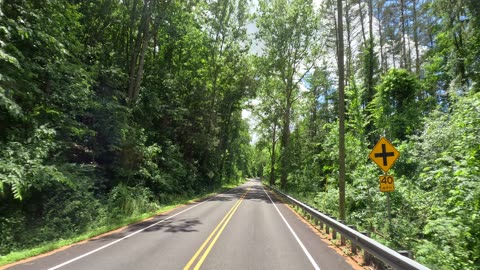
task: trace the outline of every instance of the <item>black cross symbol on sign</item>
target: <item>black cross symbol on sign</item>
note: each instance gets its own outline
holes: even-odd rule
[[[383,165],[386,166],[387,166],[387,157],[392,156],[392,157],[394,156],[394,152],[387,152],[386,149],[386,144],[382,144],[382,152],[380,153],[375,153],[375,157],[377,158],[382,157],[383,159]]]

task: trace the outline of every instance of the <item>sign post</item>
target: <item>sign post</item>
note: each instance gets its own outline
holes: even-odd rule
[[[390,201],[390,192],[394,192],[394,179],[392,175],[388,175],[387,173],[399,157],[400,153],[385,137],[381,137],[370,153],[369,158],[379,166],[383,171],[385,175],[379,176],[380,184],[380,191],[387,192],[387,208],[389,224],[389,233],[392,234],[391,216]]]

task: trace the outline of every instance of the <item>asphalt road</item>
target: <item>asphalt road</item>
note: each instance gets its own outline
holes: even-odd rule
[[[85,269],[89,270],[128,269],[273,269],[341,269],[353,269],[345,260],[319,238],[312,229],[303,222],[288,208],[262,187],[260,181],[252,180],[237,188],[205,201],[181,207],[164,215],[160,215],[151,220],[128,227],[121,231],[103,237],[78,244],[46,256],[13,266],[7,269]]]

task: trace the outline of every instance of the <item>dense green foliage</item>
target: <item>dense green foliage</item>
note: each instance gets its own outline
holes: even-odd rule
[[[218,188],[223,184],[235,182],[251,174],[248,126],[241,118],[241,106],[251,94],[254,83],[246,38],[245,21],[248,16],[244,1],[219,1],[213,6],[201,1],[87,1],[57,0],[53,1],[5,0],[0,3],[0,256],[10,252],[69,237],[133,216],[153,211],[163,204]]]

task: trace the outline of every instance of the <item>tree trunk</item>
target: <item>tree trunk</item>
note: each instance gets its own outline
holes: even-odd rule
[[[400,4],[401,16],[400,18],[401,22],[401,33],[402,35],[401,40],[402,50],[402,58],[401,64],[403,61],[403,65],[400,66],[403,68],[408,69],[407,50],[406,42],[406,38],[405,37],[406,33],[405,22],[406,24],[405,15],[405,5],[404,1],[406,0],[400,0]]]
[[[364,25],[364,17],[361,2],[362,1],[358,0],[358,5],[360,17],[361,31],[362,32],[363,44],[367,43],[366,42],[366,35]]]
[[[312,140],[316,137],[317,133],[317,114],[318,106],[319,100],[318,102],[319,94],[319,87],[317,86],[313,88],[313,103],[311,109],[311,115],[312,113],[311,119],[310,136]]]
[[[145,32],[143,36],[141,52],[140,53],[140,58],[138,66],[137,74],[135,80],[135,85],[133,91],[133,95],[132,100],[136,100],[138,97],[141,84],[143,77],[143,71],[145,59],[145,55],[149,40],[150,36],[148,27],[149,23],[147,21],[147,24]]]
[[[275,119],[273,123],[272,139],[271,158],[270,181],[269,179],[270,186],[273,186],[275,183],[275,155],[276,139],[276,135],[277,123]]]
[[[132,2],[132,7],[130,15],[130,22],[129,26],[128,39],[126,49],[126,59],[131,59],[131,58],[133,54],[132,53],[134,50],[133,45],[134,47],[134,30],[136,18],[137,8],[137,1],[131,1]],[[127,64],[126,69],[130,71],[130,66],[126,60]],[[128,1],[127,3],[127,7],[128,9],[128,4],[130,1]]]
[[[344,221],[346,217],[345,208],[345,104],[344,81],[344,54],[343,21],[342,0],[337,0],[338,29],[337,36],[338,50],[337,54],[338,62],[338,81],[339,103],[339,219]]]
[[[347,82],[350,83],[350,79],[354,79],[354,74],[352,71],[352,65],[353,61],[351,41],[352,40],[351,35],[351,23],[349,11],[349,1],[347,0],[346,3],[345,18],[346,22],[347,42],[347,47],[346,74]]]
[[[368,3],[369,28],[369,35],[368,48],[369,58],[368,60],[369,62],[367,74],[367,80],[366,87],[367,85],[368,98],[367,103],[368,103],[373,99],[374,93],[374,60],[374,46],[373,25],[373,10],[372,4],[373,6],[372,0],[369,0]]]
[[[290,118],[292,102],[292,80],[294,79],[289,78],[286,87],[286,106],[284,111],[283,126],[282,134],[282,138],[281,169],[281,187],[284,191],[286,188],[288,175],[289,165],[289,150],[290,130],[289,125],[290,127]]]
[[[368,2],[368,7],[369,25],[369,35],[370,43],[372,46],[374,42],[373,29],[373,2],[374,1],[370,0]],[[372,49],[373,51],[373,48]]]
[[[379,18],[377,18],[379,22],[378,25],[379,38],[380,52],[380,62],[381,70],[382,72],[386,72],[388,70],[388,66],[384,50],[384,39],[383,35],[381,19],[380,14],[381,8],[377,6],[378,10]]]
[[[420,62],[418,33],[418,27],[417,8],[417,0],[413,0],[413,22],[415,50],[415,71],[418,77],[420,76]]]
[[[128,97],[128,101],[131,103],[138,97],[139,93],[139,89],[142,81],[145,56],[146,51],[150,37],[150,25],[152,4],[149,0],[145,0],[144,4],[144,8],[139,29],[135,43],[135,47],[131,55],[131,60],[129,68],[129,78]]]

